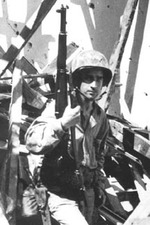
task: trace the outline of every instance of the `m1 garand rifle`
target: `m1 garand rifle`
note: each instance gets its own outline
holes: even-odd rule
[[[62,5],[60,10],[56,10],[61,14],[61,20],[59,37],[58,44],[57,68],[56,84],[56,88],[55,95],[56,93],[55,101],[56,99],[55,110],[55,114],[56,118],[60,118],[62,116],[65,109],[69,102],[70,102],[72,108],[76,106],[76,92],[77,90],[73,87],[72,78],[71,74],[69,74],[66,68],[66,57],[67,53],[66,41],[67,37],[66,28],[66,9],[69,7],[65,7]],[[76,182],[80,183],[80,190],[82,191],[84,190],[83,179],[82,173],[81,173],[78,161],[77,153],[76,148],[75,127],[71,127],[69,131],[68,130],[67,138],[63,138],[65,139],[61,141],[61,148],[65,150],[68,154],[70,148],[72,149],[74,160],[75,158],[75,175],[78,181]],[[68,92],[70,97],[70,101],[69,101],[68,100]]]
[[[55,110],[56,118],[60,118],[62,115],[67,105],[67,84],[66,63],[66,8],[62,6],[61,5],[61,9],[57,10],[61,15],[61,23],[59,37],[59,41],[58,39],[59,44],[58,49],[57,66],[56,87],[56,93],[55,91],[56,97],[55,95],[56,101]],[[31,181],[31,186],[29,187],[28,193],[26,190],[26,195],[30,195],[31,194],[29,191],[33,191],[35,199],[37,209],[41,214],[43,225],[51,225],[51,219],[48,207],[48,195],[49,195],[47,187],[43,184],[43,180],[41,178],[41,170],[42,170],[41,166],[40,166],[36,168],[36,172],[33,177],[32,175],[28,169],[25,170],[28,174]],[[61,142],[61,150],[62,148],[64,153],[64,149],[67,145],[66,138],[65,140]],[[30,210],[26,209],[26,214]],[[25,211],[24,209],[24,213],[25,215]],[[62,153],[61,151],[60,154]],[[25,209],[27,208],[26,206]]]
[[[67,80],[66,61],[66,53],[67,55],[66,39],[67,35],[66,34],[66,11],[67,7],[64,7],[62,4],[61,9],[57,10],[58,14],[59,12],[61,16],[60,30],[58,42],[58,51],[57,62],[57,66],[56,85],[56,95],[55,97],[56,101],[55,108],[55,112],[56,118],[60,118],[62,116],[65,109],[68,103],[67,98]]]

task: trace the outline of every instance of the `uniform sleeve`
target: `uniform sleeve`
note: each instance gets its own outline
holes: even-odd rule
[[[28,129],[26,133],[25,138],[26,147],[31,153],[36,154],[44,154],[48,151],[51,151],[60,141],[65,132],[63,130],[61,125],[61,121],[60,119],[50,118],[38,117],[31,125]]]

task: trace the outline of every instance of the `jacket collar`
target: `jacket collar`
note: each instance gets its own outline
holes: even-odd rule
[[[90,126],[92,129],[95,125],[96,127],[96,125],[100,119],[100,117],[102,109],[101,110],[100,106],[96,105],[98,104],[94,102],[93,105],[93,110],[89,120],[89,124],[87,127],[90,125]],[[80,124],[78,124],[77,127],[81,130],[83,131],[82,126],[81,128]]]

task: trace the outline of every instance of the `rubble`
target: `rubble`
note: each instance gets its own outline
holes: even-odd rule
[[[9,219],[13,217],[12,215],[13,207],[18,210],[17,221],[17,225],[20,225],[21,218],[20,201],[21,193],[30,181],[25,171],[21,169],[25,166],[32,169],[34,160],[25,147],[24,136],[27,129],[36,117],[40,115],[44,108],[47,101],[54,97],[55,83],[55,79],[54,75],[56,68],[56,58],[52,63],[48,65],[43,74],[38,74],[34,66],[29,63],[27,59],[23,57],[12,64],[14,60],[24,46],[37,28],[35,25],[33,30],[29,30],[25,27],[21,35],[26,39],[23,46],[17,49],[12,45],[6,53],[0,48],[2,59],[8,60],[8,65],[2,69],[1,76],[5,73],[7,68],[13,73],[15,67],[20,70],[21,75],[23,70],[26,74],[21,77],[22,87],[22,92],[18,93],[22,98],[20,119],[18,123],[15,120],[18,129],[16,133],[17,139],[18,154],[11,154],[9,150],[10,145],[9,141],[10,135],[10,105],[16,102],[12,102],[12,85],[13,87],[12,77],[1,77],[0,79],[0,141],[0,181],[1,197],[3,205],[0,208],[3,219],[5,220],[5,213]],[[128,225],[148,224],[150,220],[149,217],[150,212],[149,207],[150,199],[149,195],[150,181],[150,135],[148,130],[144,130],[132,124],[128,121],[108,114],[108,117],[111,131],[106,143],[106,158],[104,170],[106,174],[106,185],[105,189],[107,196],[106,205],[99,210],[99,215],[104,218],[105,224]],[[114,75],[113,82],[107,97],[107,101],[105,107],[107,109],[109,104],[111,95],[115,84],[115,75],[119,72],[119,68],[123,51],[123,47],[126,43],[127,37],[131,23],[131,14],[133,19],[132,3],[135,9],[136,1],[131,1],[123,19],[121,24],[122,32],[119,40],[111,58],[111,66]],[[75,43],[71,43],[68,47],[68,58],[78,47]],[[14,194],[11,200],[8,195],[8,188],[13,188]],[[16,173],[12,175],[16,178],[14,179],[8,179],[11,170],[15,169]],[[43,17],[37,17],[38,25],[39,26]],[[10,166],[10,157],[14,160],[12,166]],[[12,203],[15,197],[15,207]],[[47,14],[49,9],[45,10]]]
[[[107,198],[106,205],[100,209],[100,215],[104,217],[111,224],[118,224],[118,223],[127,225],[129,218],[133,219],[135,224],[140,224],[142,220],[149,217],[149,208],[148,210],[149,202],[148,191],[150,187],[150,171],[149,173],[150,148],[149,131],[137,127],[124,119],[121,119],[107,114],[108,117],[111,131],[106,143],[106,150],[107,150],[105,166],[106,180],[106,188]],[[40,115],[46,101],[43,103],[42,108],[33,102],[27,100],[31,93],[28,91],[22,103],[22,110],[20,130],[20,157],[27,158],[30,167],[31,160],[29,160],[29,153],[26,149],[24,143],[24,135],[27,129],[35,118]],[[9,117],[9,106],[11,98],[10,86],[8,91],[0,94],[0,112],[1,130],[4,131],[0,133],[0,145],[1,157],[0,166],[2,174],[3,163],[8,151],[8,139]],[[34,93],[38,94],[45,99],[48,99],[49,92],[43,95],[38,91],[36,84],[32,89],[27,82],[23,87],[23,93],[26,88]]]

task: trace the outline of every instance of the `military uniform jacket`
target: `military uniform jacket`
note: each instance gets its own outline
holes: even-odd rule
[[[105,155],[105,150],[104,146],[107,135],[109,130],[109,126],[107,118],[105,113],[95,102],[93,105],[93,109],[86,127],[84,131],[81,125],[81,121],[75,126],[76,144],[77,158],[78,162],[87,172],[94,171],[94,184],[98,190],[99,189],[104,188],[104,175],[103,170]],[[37,118],[31,125],[27,131],[25,136],[26,146],[29,151],[35,154],[43,154],[49,158],[53,158],[53,155],[55,155],[55,151],[58,152],[57,146],[61,147],[61,140],[65,137],[65,132],[61,125],[61,119],[55,119],[55,103],[53,100],[47,107],[40,117]],[[71,151],[66,150],[72,158],[72,163],[74,160]],[[61,154],[58,159],[61,160]],[[91,182],[93,185],[93,177]],[[69,172],[68,167],[67,170]]]

